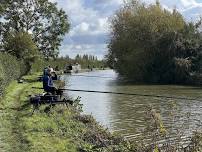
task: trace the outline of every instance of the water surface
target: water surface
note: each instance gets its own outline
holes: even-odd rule
[[[158,112],[161,114],[161,118],[163,122],[165,127],[169,132],[171,138],[175,138],[177,134],[181,131],[183,133],[182,137],[189,137],[192,133],[192,131],[201,130],[202,110],[202,89],[197,87],[186,86],[170,85],[138,85],[128,84],[120,82],[117,78],[117,74],[112,70],[105,70],[103,71],[98,71],[76,74],[72,75],[64,75],[63,78],[66,83],[66,88],[71,89],[91,90],[96,91],[102,91],[123,92],[127,93],[148,94],[155,95],[172,96],[190,98],[196,98],[196,100],[186,100],[172,99],[152,97],[130,96],[125,95],[103,94],[96,93],[74,92],[65,92],[70,96],[75,98],[79,96],[81,97],[81,102],[84,106],[83,107],[84,113],[88,114],[92,114],[101,124],[107,127],[112,131],[119,133],[125,137],[131,140],[138,140],[144,138],[144,140],[152,140],[145,132],[147,131],[146,127],[149,125],[146,118],[146,107],[151,106]],[[173,108],[175,109],[173,115],[170,114]]]

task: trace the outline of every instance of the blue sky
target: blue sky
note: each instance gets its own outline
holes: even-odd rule
[[[122,0],[49,0],[58,3],[58,7],[63,8],[69,16],[71,24],[71,28],[69,33],[65,37],[60,48],[60,55],[64,56],[68,55],[73,58],[76,54],[90,54],[98,56],[101,60],[107,51],[107,43],[110,30],[108,21],[115,11],[122,6],[123,2]],[[202,0],[160,0],[160,2],[164,8],[171,10],[175,7],[182,13],[187,20],[193,21],[202,16]],[[145,3],[154,3],[156,0],[144,0]]]

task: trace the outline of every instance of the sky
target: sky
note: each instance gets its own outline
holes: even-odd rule
[[[107,52],[107,42],[109,41],[110,25],[109,20],[117,9],[119,9],[123,4],[123,0],[49,0],[53,2],[57,2],[59,8],[65,10],[68,15],[71,26],[69,33],[65,36],[60,49],[60,56],[64,56],[69,55],[70,57],[74,57],[78,54],[87,54],[96,55],[101,60]],[[185,16],[186,20],[193,21],[197,20],[202,14],[202,0],[160,0],[160,2],[165,9],[171,10],[175,8]],[[147,4],[154,3],[156,0],[142,0]]]

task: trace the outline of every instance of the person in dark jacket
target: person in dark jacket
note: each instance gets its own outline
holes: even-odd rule
[[[54,70],[51,74],[52,80],[58,80],[58,77],[55,71]]]
[[[58,90],[54,87],[53,82],[53,80],[51,74],[51,69],[48,69],[46,73],[44,74],[43,79],[43,87],[45,92],[49,92],[53,94],[56,94],[54,93]]]

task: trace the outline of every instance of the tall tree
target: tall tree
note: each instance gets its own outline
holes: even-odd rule
[[[109,50],[107,57],[109,65],[113,65],[120,75],[135,81],[162,83],[185,83],[190,77],[191,73],[195,73],[200,69],[199,64],[202,60],[201,55],[202,48],[201,43],[202,37],[200,31],[197,27],[201,26],[201,21],[196,24],[186,22],[181,14],[174,9],[172,12],[162,8],[158,0],[156,4],[146,5],[137,0],[127,0],[125,4],[113,17],[111,21],[111,38],[108,46]]]
[[[38,48],[41,52],[46,58],[52,57],[56,57],[58,54],[58,49],[62,40],[64,35],[68,32],[70,24],[69,25],[68,17],[62,9],[58,9],[56,3],[49,2],[48,0],[7,0],[6,3],[6,9],[0,9],[3,11],[0,22],[0,29],[1,33],[0,33],[2,37],[6,37],[7,33],[14,32],[24,32],[31,33],[33,37],[33,40],[36,44]],[[1,2],[0,7],[1,8],[5,7]]]

